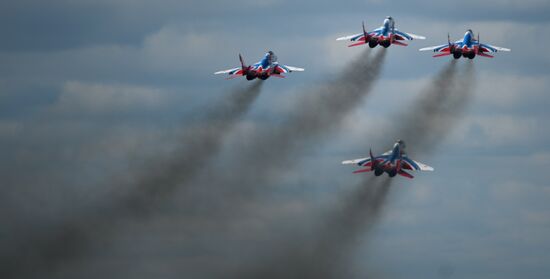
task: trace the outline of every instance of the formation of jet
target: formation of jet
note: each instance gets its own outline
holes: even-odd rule
[[[419,171],[431,171],[435,170],[431,167],[422,163],[410,159],[405,152],[405,144],[402,140],[398,140],[390,151],[386,152],[379,156],[374,156],[371,150],[369,156],[371,157],[349,160],[343,161],[342,164],[353,164],[366,168],[355,171],[353,173],[374,172],[375,176],[379,176],[386,172],[391,178],[398,174],[411,179],[414,177],[404,170]]]
[[[378,44],[386,48],[393,44],[402,46],[406,46],[408,45],[400,41],[406,40],[421,39],[425,39],[425,37],[413,34],[400,31],[395,28],[395,23],[394,19],[389,15],[384,21],[382,26],[372,31],[367,32],[363,21],[363,32],[356,34],[342,37],[335,39],[339,41],[343,40],[356,42],[348,46],[350,47],[368,44],[370,48],[375,48]]]
[[[493,56],[486,53],[494,53],[500,51],[512,51],[507,48],[499,47],[481,43],[479,37],[479,33],[477,39],[475,38],[472,30],[467,30],[462,40],[459,40],[451,44],[450,35],[448,35],[448,43],[441,45],[423,48],[420,49],[420,51],[431,51],[440,52],[432,57],[438,57],[447,56],[452,54],[455,59],[459,59],[461,57],[472,59],[475,58],[476,55],[489,58],[493,58]]]
[[[354,173],[373,172],[376,177],[386,173],[391,177],[399,175],[409,178],[414,178],[408,171],[434,171],[432,167],[410,159],[405,152],[405,143],[401,139],[394,144],[393,149],[375,157],[370,150],[369,157],[343,161],[342,164],[354,164],[365,168],[354,171]],[[403,41],[418,39],[425,39],[425,37],[401,31],[395,28],[395,20],[388,15],[384,21],[382,26],[369,32],[366,31],[364,21],[362,25],[362,33],[336,38],[337,42],[344,40],[353,42],[349,47],[368,44],[371,49],[379,45],[386,48],[392,45],[407,46]],[[449,34],[447,44],[423,48],[419,51],[428,51],[439,52],[432,57],[439,57],[452,55],[456,60],[462,57],[472,59],[478,56],[493,58],[489,53],[511,51],[510,49],[481,43],[479,33],[476,39],[472,30],[468,30],[462,39],[452,43]],[[305,69],[279,64],[276,56],[272,51],[268,51],[260,61],[250,66],[246,65],[241,55],[239,53],[240,67],[216,72],[213,74],[229,74],[228,79],[239,77],[244,77],[248,80],[260,79],[265,80],[272,76],[284,78],[283,74],[298,71],[303,71]]]
[[[367,44],[372,48],[380,45],[386,49],[393,44],[403,46],[408,46],[401,41],[420,39],[427,39],[423,36],[417,35],[401,31],[395,28],[395,20],[390,16],[385,18],[382,26],[371,31],[367,32],[363,21],[363,32],[356,34],[337,38],[337,41],[348,40],[354,43],[348,46],[351,47]],[[419,51],[430,51],[439,52],[432,57],[439,57],[452,55],[456,59],[462,57],[472,59],[478,56],[493,58],[493,56],[486,53],[493,53],[501,51],[511,51],[510,49],[481,43],[478,35],[476,39],[472,30],[468,30],[462,39],[452,43],[448,34],[448,44],[422,48]],[[276,56],[272,51],[268,51],[260,61],[248,67],[239,53],[239,59],[242,66],[231,69],[216,72],[213,74],[229,74],[228,80],[239,77],[244,77],[248,80],[260,79],[265,80],[272,76],[280,78],[284,78],[283,74],[298,71],[305,71],[301,68],[279,64]]]
[[[254,64],[249,66],[245,65],[244,61],[241,55],[239,53],[239,58],[241,65],[241,67],[215,72],[214,74],[227,74],[231,76],[228,79],[244,76],[248,80],[253,80],[257,78],[265,80],[272,76],[282,78],[284,78],[283,73],[287,73],[297,71],[304,71],[303,68],[294,67],[280,64],[277,61],[277,57],[272,51],[268,51],[260,61]]]

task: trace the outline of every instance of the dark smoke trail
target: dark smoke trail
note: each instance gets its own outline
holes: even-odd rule
[[[471,96],[475,77],[472,61],[468,61],[465,69],[461,73],[457,68],[456,61],[452,59],[432,81],[424,91],[423,96],[403,115],[396,121],[400,124],[393,133],[395,139],[399,138],[407,140],[409,146],[420,153],[428,153],[434,150],[448,132],[452,129],[453,125],[465,108]],[[356,233],[368,224],[372,225],[376,220],[373,215],[368,218],[351,218],[349,223],[341,228],[349,233]],[[378,206],[373,207],[373,213],[378,213],[382,206],[387,195],[387,190],[374,193],[373,199],[377,201]],[[340,260],[344,261],[349,255],[349,250],[343,250],[344,256]],[[350,206],[347,214],[353,216],[354,207]],[[384,187],[390,187],[392,180],[388,180]],[[346,269],[340,269],[336,274],[342,274]],[[352,248],[349,242],[344,248]],[[326,278],[338,278],[338,276]]]
[[[466,61],[467,64],[463,72],[458,70],[457,60],[451,60],[433,80],[424,91],[423,95],[412,105],[411,109],[393,121],[398,124],[394,131],[389,133],[393,138],[386,139],[390,142],[399,138],[405,140],[411,152],[428,152],[432,150],[441,142],[444,137],[452,128],[455,122],[466,107],[472,94],[472,86],[475,81],[472,61]]]
[[[215,227],[216,232],[222,231],[236,220],[247,214],[247,202],[256,198],[255,193],[266,192],[266,186],[275,186],[284,176],[274,175],[279,171],[284,172],[302,160],[301,148],[306,148],[309,143],[323,140],[319,138],[327,135],[338,126],[349,112],[362,103],[362,99],[369,94],[380,73],[387,52],[383,49],[373,54],[366,51],[333,80],[306,90],[306,94],[295,102],[290,114],[282,124],[273,129],[257,131],[246,139],[242,149],[232,157],[230,165],[226,165],[217,172],[225,171],[221,175],[209,176],[200,182],[204,185],[211,185],[205,189],[205,196],[200,199],[193,198],[179,203],[185,203],[187,207],[200,208],[199,203],[208,205],[205,215]],[[193,221],[185,222],[189,230],[193,230]],[[196,214],[192,214],[187,218],[192,220],[196,219]],[[219,235],[219,239],[227,239],[227,235]],[[210,270],[215,269],[210,266]]]
[[[347,261],[351,255],[354,245],[360,234],[375,224],[386,199],[392,179],[385,177],[379,178],[368,176],[361,187],[344,200],[344,206],[333,215],[325,220],[325,225],[315,229],[316,233],[314,239],[291,239],[283,245],[275,256],[259,264],[251,270],[245,271],[240,278],[350,278],[352,274],[346,274]],[[474,75],[471,60],[464,73],[458,75],[454,59],[436,76],[419,101],[398,120],[402,124],[392,133],[396,137],[406,138],[410,146],[424,152],[431,150],[434,146],[452,126],[452,122],[464,108],[471,94],[471,87]]]
[[[378,220],[380,214],[386,201],[391,185],[394,180],[388,177],[373,177],[371,176],[366,178],[358,185],[359,189],[349,194],[342,202],[344,206],[333,216],[328,221],[318,240],[318,247],[316,253],[316,259],[310,263],[321,262],[327,269],[322,273],[326,275],[319,274],[319,278],[351,278],[351,274],[346,276],[349,259],[352,252],[361,238]]]
[[[172,153],[171,157],[159,162],[154,162],[150,165],[143,167],[154,171],[147,171],[145,175],[137,178],[137,187],[131,186],[131,197],[125,205],[131,211],[141,216],[141,210],[147,208],[151,202],[164,198],[167,194],[171,194],[178,185],[188,183],[199,171],[205,167],[207,162],[219,152],[225,135],[229,132],[237,121],[250,107],[259,94],[263,81],[257,80],[247,87],[243,89],[236,90],[221,104],[216,105],[206,117],[196,125],[186,130],[180,147]]]
[[[322,222],[314,231],[314,236],[293,237],[288,239],[278,247],[274,248],[269,258],[256,264],[252,269],[245,270],[236,277],[245,279],[260,278],[350,278],[346,270],[348,258],[355,245],[360,240],[360,235],[374,223],[379,215],[388,193],[392,180],[387,177],[370,177],[359,184],[355,190],[351,191],[347,197],[341,199],[337,208],[326,216],[322,217]]]
[[[422,153],[431,152],[450,130],[460,114],[465,108],[471,96],[474,79],[473,65],[472,61],[467,61],[467,65],[463,72],[458,71],[456,61],[452,60],[436,76],[424,91],[419,100],[397,120],[398,125],[396,130],[389,133],[395,136],[390,141],[399,138],[404,139],[412,149]],[[339,229],[350,234],[359,234],[362,229],[376,222],[376,217],[382,208],[387,196],[389,187],[394,180],[386,178],[383,190],[375,192],[370,199],[366,198],[363,202],[368,203],[374,200],[377,206],[373,206],[370,216],[365,215],[366,218],[353,218],[355,210],[360,210],[360,206],[353,206],[353,204],[344,211],[347,215],[351,216],[348,223],[344,224]],[[338,278],[344,271],[345,261],[350,256],[351,242],[346,242],[347,237],[342,237],[343,241],[336,243],[335,249],[341,249],[341,269],[333,269],[337,273],[331,273],[335,276],[325,278]],[[361,200],[359,199],[357,205],[361,205]],[[365,179],[371,181],[372,177]]]
[[[127,219],[147,216],[158,202],[174,191],[178,186],[186,183],[203,168],[210,159],[218,153],[225,135],[248,109],[258,96],[262,85],[262,81],[257,81],[245,88],[233,91],[222,103],[218,104],[194,127],[185,131],[177,149],[161,161],[154,161],[143,167],[141,175],[132,181],[130,185],[126,185],[124,193],[119,193],[106,205],[100,204],[91,212],[77,216],[48,232],[37,232],[37,234],[21,238],[14,251],[2,251],[2,266],[0,272],[1,278],[18,278],[27,277],[32,278],[55,272],[58,266],[69,260],[74,260],[101,237],[109,234],[117,223]],[[113,183],[113,189],[123,188],[128,181]]]
[[[251,141],[247,142],[245,150],[233,160],[239,163],[231,171],[239,176],[232,178],[233,182],[224,179],[223,183],[233,189],[240,189],[237,194],[241,194],[243,187],[250,189],[271,182],[270,174],[280,169],[289,169],[291,159],[299,160],[301,155],[293,153],[307,146],[310,140],[325,136],[333,129],[337,127],[348,113],[357,106],[361,104],[362,99],[370,92],[381,71],[386,53],[385,49],[382,49],[369,58],[369,50],[365,51],[357,60],[346,68],[336,79],[329,82],[308,90],[303,99],[298,100],[287,120],[279,127],[272,130],[259,132],[251,137]]]

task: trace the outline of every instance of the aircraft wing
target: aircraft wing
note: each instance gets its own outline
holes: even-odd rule
[[[495,46],[494,46],[487,44],[478,44],[480,45],[480,49],[484,52],[495,52],[504,51],[508,52],[512,50],[511,49]]]
[[[346,165],[347,164],[353,164],[355,165],[360,163],[361,162],[365,161],[370,162],[370,157],[365,157],[367,158],[363,158],[348,160],[342,161],[342,164]]]
[[[370,166],[371,164],[371,157],[365,157],[367,158],[363,158],[348,160],[342,161],[342,164],[348,165],[346,164],[352,164],[362,166]],[[382,156],[375,156],[374,158],[378,163],[382,162],[386,160],[388,156],[384,155],[380,155]]]
[[[298,72],[301,72],[305,70],[305,69],[302,68],[285,65],[279,64],[278,63],[274,65],[278,72],[279,71],[281,73]]]
[[[226,70],[218,71],[214,73],[215,75],[222,74],[237,75],[241,74],[242,76],[242,68],[238,67],[240,68],[235,68]]]
[[[426,37],[410,33],[403,32],[396,29],[395,28],[394,32],[398,37],[398,39],[405,40],[422,39],[426,39]]]
[[[357,33],[359,34],[350,35],[342,37],[337,38],[336,40],[339,41],[345,40],[346,41],[348,40],[355,41],[364,35],[363,33]]]
[[[428,51],[439,52],[443,52],[448,51],[449,46],[448,44],[444,44],[442,45],[427,47],[419,49],[419,51]]]
[[[402,167],[405,169],[419,171],[434,171],[434,168],[425,164],[415,161],[407,157],[403,157],[403,163],[404,163]]]
[[[350,35],[342,37],[337,38],[336,40],[339,41],[345,40],[345,41],[349,40],[350,41],[360,41],[363,37],[364,39],[364,33],[357,33],[359,34]],[[378,28],[370,32],[367,32],[367,34],[372,35],[378,36],[381,30],[381,28]]]

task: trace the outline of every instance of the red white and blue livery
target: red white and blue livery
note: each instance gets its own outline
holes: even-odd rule
[[[416,171],[431,171],[435,170],[431,167],[422,163],[410,159],[405,152],[405,143],[401,140],[399,140],[394,144],[393,149],[379,156],[374,156],[370,150],[369,152],[370,157],[343,161],[342,164],[352,164],[360,166],[365,168],[356,171],[353,173],[374,172],[375,176],[379,176],[386,172],[391,177],[399,175],[412,179],[414,177],[405,170]]]
[[[370,48],[375,48],[378,44],[386,48],[393,44],[402,46],[406,46],[408,45],[400,41],[419,39],[425,39],[424,36],[417,35],[409,33],[403,32],[395,28],[395,23],[394,19],[389,15],[384,21],[382,26],[372,31],[367,32],[363,21],[363,32],[357,34],[341,37],[335,40],[342,41],[340,40],[355,42],[347,47],[357,46],[361,45],[368,44]]]
[[[486,53],[507,52],[511,51],[510,49],[486,44],[480,42],[479,33],[477,39],[476,39],[472,30],[470,28],[465,34],[462,40],[459,40],[451,44],[450,35],[448,35],[448,43],[441,45],[423,48],[420,49],[420,51],[431,51],[440,53],[433,56],[434,57],[439,57],[453,55],[454,59],[458,59],[462,57],[472,59],[478,56],[493,58],[493,56]]]
[[[298,71],[300,72],[305,70],[302,68],[295,67],[279,64],[277,61],[277,57],[272,51],[268,51],[260,61],[252,65],[248,66],[244,63],[243,57],[239,54],[239,59],[241,63],[241,67],[220,71],[213,73],[216,74],[227,74],[229,75],[228,79],[245,76],[247,80],[253,80],[257,78],[265,80],[272,76],[281,78],[285,78],[282,74]]]

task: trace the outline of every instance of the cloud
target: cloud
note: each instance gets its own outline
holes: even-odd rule
[[[509,148],[513,146],[529,149],[525,151],[535,151],[529,146],[541,146],[550,135],[545,131],[540,129],[542,124],[541,119],[531,116],[526,116],[502,114],[496,114],[494,115],[479,115],[466,117],[459,126],[459,129],[452,134],[451,141],[456,145],[460,145],[471,148],[485,148],[489,147],[496,150],[503,148]]]
[[[301,90],[321,81],[330,80],[333,73],[349,67],[363,48],[347,48],[345,43],[334,41],[339,35],[358,33],[363,19],[369,28],[379,26],[383,17],[392,14],[401,30],[428,36],[426,41],[414,41],[406,48],[390,47],[380,81],[372,90],[368,102],[355,104],[359,108],[338,127],[341,135],[308,142],[307,150],[300,149],[299,161],[291,171],[272,171],[264,179],[279,182],[255,188],[273,203],[263,208],[262,200],[238,200],[250,204],[251,213],[225,227],[206,214],[199,216],[197,229],[188,233],[180,205],[169,205],[150,223],[122,228],[114,242],[118,248],[102,248],[103,256],[117,250],[117,257],[89,257],[121,275],[152,277],[160,273],[181,277],[182,263],[210,266],[210,262],[248,262],[257,256],[258,249],[274,242],[268,236],[281,233],[277,223],[308,227],[312,210],[338,199],[344,188],[355,181],[346,169],[337,167],[340,160],[365,155],[369,146],[380,153],[388,147],[387,136],[396,120],[389,117],[409,108],[435,71],[448,61],[415,51],[420,47],[445,42],[447,31],[457,40],[468,27],[481,34],[481,41],[513,49],[511,53],[499,53],[495,59],[475,58],[477,85],[470,109],[447,136],[449,140],[426,163],[436,164],[436,171],[392,189],[394,196],[376,238],[357,254],[358,261],[396,272],[404,277],[435,275],[442,261],[454,268],[456,277],[487,277],[502,269],[501,277],[545,277],[548,245],[548,175],[548,110],[548,53],[540,47],[550,43],[544,35],[549,26],[548,3],[541,0],[514,3],[506,1],[444,3],[431,1],[411,2],[349,1],[345,3],[240,0],[229,4],[224,1],[78,1],[58,0],[46,2],[28,0],[0,2],[0,32],[4,35],[0,50],[0,139],[2,154],[2,177],[16,183],[3,183],[2,211],[7,223],[24,224],[24,233],[49,229],[62,218],[92,204],[110,190],[101,186],[110,176],[126,172],[132,162],[164,156],[172,151],[174,134],[182,120],[191,121],[214,101],[224,98],[223,89],[236,83],[212,75],[213,71],[238,65],[236,54],[241,51],[249,63],[255,62],[268,48],[277,52],[281,63],[305,67],[307,71],[282,80],[269,80],[254,109],[231,140],[223,143],[229,158],[255,131],[279,126],[290,112]],[[201,248],[214,246],[213,237],[228,240],[231,253],[210,253]],[[212,165],[228,171],[232,161],[225,157]],[[231,192],[228,187],[211,194],[223,199]],[[205,203],[199,210],[213,213],[216,205]],[[9,237],[2,239],[2,248],[11,245]],[[77,267],[71,277],[83,275]]]
[[[526,106],[535,107],[540,99],[545,97],[546,90],[550,85],[547,78],[543,76],[528,76],[509,75],[500,75],[485,72],[480,74],[479,79],[483,81],[479,85],[477,89],[478,94],[476,98],[485,106],[509,110],[517,110],[518,107],[523,108]]]
[[[94,84],[75,81],[66,82],[55,106],[51,109],[57,112],[77,114],[84,112],[90,113],[96,115],[132,110],[157,110],[170,104],[172,98],[160,89],[118,84],[102,84],[100,83]]]

